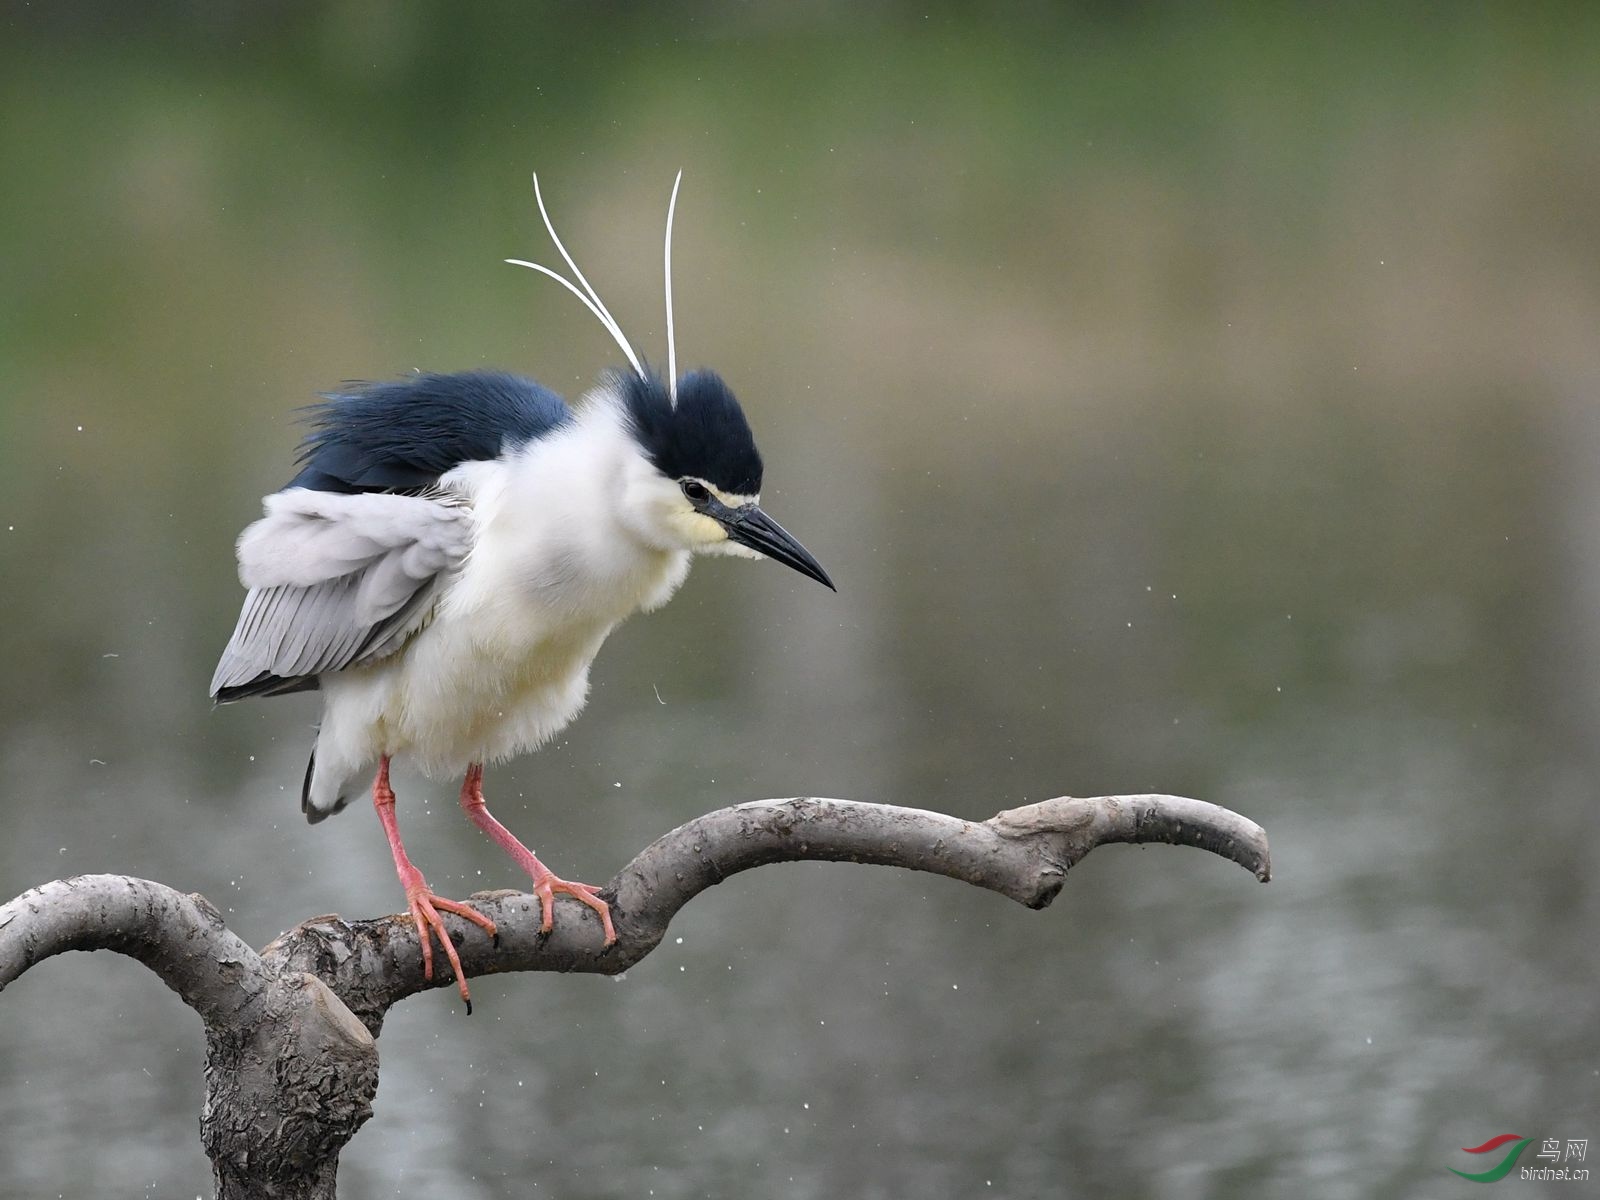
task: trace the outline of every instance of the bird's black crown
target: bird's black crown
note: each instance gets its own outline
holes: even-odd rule
[[[754,495],[760,491],[764,466],[747,421],[735,396],[718,374],[707,369],[684,373],[678,380],[676,407],[672,402],[666,383],[653,373],[639,375],[616,373],[612,380],[622,398],[635,437],[653,464],[669,478],[697,477],[732,495]]]

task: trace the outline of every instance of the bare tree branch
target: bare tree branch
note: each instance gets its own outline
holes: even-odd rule
[[[390,1006],[419,990],[452,984],[446,970],[425,981],[415,927],[406,915],[347,923],[337,916],[312,917],[256,953],[229,931],[210,902],[149,881],[99,874],[45,884],[0,907],[0,991],[42,959],[69,950],[111,949],[145,962],[206,1021],[208,1094],[201,1134],[214,1165],[218,1197],[292,1197],[333,1200],[338,1152],[368,1116],[377,1081],[375,1037]],[[530,970],[618,973],[637,963],[660,943],[673,916],[697,894],[740,871],[779,861],[820,860],[881,864],[937,873],[997,892],[1034,909],[1053,901],[1071,867],[1101,844],[1158,842],[1194,846],[1233,860],[1266,882],[1271,862],[1265,831],[1236,813],[1202,801],[1159,795],[1046,800],[975,822],[925,810],[820,798],[757,801],[715,811],[676,828],[640,852],[604,890],[619,939],[604,948],[597,917],[574,900],[558,904],[554,931],[541,935],[539,903],[528,893],[480,892],[471,899],[500,929],[497,944],[462,918],[447,917],[467,975]]]
[[[71,950],[111,950],[133,957],[151,969],[209,1023],[224,1025],[239,1019],[272,979],[256,952],[227,928],[219,912],[203,896],[182,894],[160,883],[117,875],[86,875],[44,884],[0,907],[0,990],[42,959]]]
[[[940,874],[998,892],[1031,908],[1045,908],[1060,890],[1068,870],[1094,847],[1109,842],[1158,842],[1195,846],[1231,859],[1266,881],[1271,871],[1266,834],[1255,823],[1216,805],[1180,797],[1143,795],[1084,799],[1059,798],[1000,813],[986,822],[974,822],[931,811],[834,799],[802,798],[750,802],[704,814],[671,831],[640,852],[605,888],[618,939],[604,949],[598,918],[574,900],[561,899],[552,933],[539,934],[539,910],[532,895],[510,891],[477,892],[471,902],[497,923],[499,945],[461,918],[447,917],[467,976],[527,970],[617,974],[636,964],[661,941],[673,916],[696,895],[733,874],[768,863],[809,860],[844,861],[894,866]],[[415,928],[404,915],[347,923],[336,917],[315,918],[289,931],[263,951],[263,957],[323,977],[376,1035],[387,1008],[415,992],[452,983],[446,973],[424,980]]]

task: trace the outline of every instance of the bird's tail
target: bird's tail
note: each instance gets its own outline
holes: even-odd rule
[[[332,771],[317,771],[317,755],[314,747],[307,766],[302,788],[301,803],[302,811],[309,823],[315,824],[343,810],[352,798],[353,779],[349,777],[339,778]]]

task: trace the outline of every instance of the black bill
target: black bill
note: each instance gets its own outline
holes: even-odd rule
[[[731,540],[784,564],[836,591],[835,586],[825,570],[800,542],[756,505],[750,504],[731,509],[724,509],[715,515],[724,525]]]

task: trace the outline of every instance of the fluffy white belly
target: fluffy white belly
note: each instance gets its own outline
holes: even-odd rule
[[[434,779],[462,774],[470,763],[495,763],[544,744],[579,714],[587,698],[589,667],[609,632],[631,613],[662,604],[682,581],[690,565],[688,552],[655,550],[619,536],[584,554],[562,545],[539,543],[521,556],[497,545],[492,522],[430,623],[393,656],[371,666],[323,676],[324,716],[317,746],[317,775],[348,782],[386,755],[399,756]],[[563,527],[556,507],[529,505],[526,510],[543,513],[552,527]],[[313,802],[323,809],[332,805],[329,792],[315,785]]]
[[[587,698],[589,667],[614,622],[568,623],[524,639],[512,639],[481,629],[433,626],[420,633],[398,659],[324,679],[326,710],[321,742],[338,742],[342,757],[353,763],[372,761],[384,754],[399,755],[432,778],[446,778],[462,773],[470,762],[493,763],[541,746],[579,714]]]

